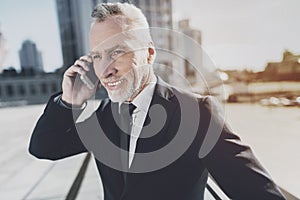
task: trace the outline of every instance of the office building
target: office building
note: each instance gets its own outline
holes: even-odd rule
[[[35,104],[46,103],[51,95],[60,91],[61,87],[62,77],[56,74],[45,74],[41,75],[37,75],[33,78],[29,76],[25,76],[5,77],[0,74],[0,107],[20,105]]]
[[[29,40],[25,40],[22,44],[22,46],[20,50],[19,51],[19,55],[21,67],[22,71],[28,71],[30,70],[36,72],[43,72],[43,65],[41,52],[37,49],[36,45],[33,41]]]
[[[56,2],[60,33],[63,57],[63,67],[66,68],[72,65],[75,60],[89,52],[89,42],[88,40],[91,21],[91,13],[94,6],[96,2],[95,0],[57,0]]]

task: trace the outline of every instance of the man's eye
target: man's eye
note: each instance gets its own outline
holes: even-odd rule
[[[112,58],[116,58],[124,54],[126,52],[123,50],[116,50],[112,52],[111,56]]]
[[[97,59],[101,59],[103,57],[100,55],[93,55],[92,58],[93,60]]]

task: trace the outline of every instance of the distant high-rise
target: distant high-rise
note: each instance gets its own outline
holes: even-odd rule
[[[90,27],[91,21],[92,23],[91,14],[92,10],[97,1],[95,0],[56,0],[57,7],[57,11],[59,23],[60,35],[62,47],[63,59],[63,66],[68,67],[72,65],[75,60],[89,52],[89,44],[88,40]]]
[[[19,56],[21,65],[21,69],[25,71],[30,70],[34,71],[35,72],[42,72],[43,70],[43,66],[41,52],[39,51],[38,50],[35,43],[29,40],[25,40],[22,44],[22,46],[20,50],[19,51]]]

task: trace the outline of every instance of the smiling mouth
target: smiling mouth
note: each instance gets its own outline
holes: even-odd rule
[[[106,84],[110,87],[116,86],[122,83],[122,80],[117,80],[119,81],[111,82],[110,82]]]
[[[124,81],[124,79],[119,80],[115,81],[107,82],[104,84],[109,88],[107,89],[113,90],[114,89],[118,89],[120,86]]]

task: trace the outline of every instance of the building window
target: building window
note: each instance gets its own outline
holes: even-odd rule
[[[6,88],[6,92],[9,97],[12,97],[14,95],[14,91],[12,85],[7,85]]]
[[[51,86],[51,91],[53,92],[57,92],[58,91],[57,84],[56,83],[52,83]]]
[[[36,90],[35,86],[31,84],[30,87],[30,93],[31,95],[35,95],[36,94]]]
[[[18,88],[18,93],[21,95],[19,96],[24,96],[25,94],[25,90],[24,85],[19,85]]]
[[[45,83],[43,83],[40,85],[42,94],[47,94],[48,90],[47,84]]]

